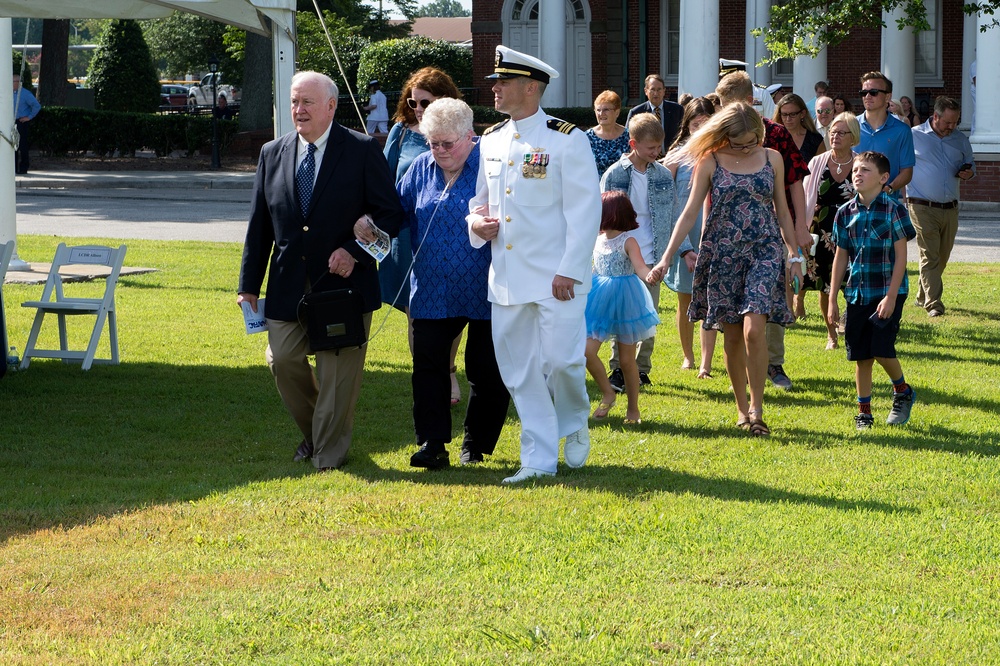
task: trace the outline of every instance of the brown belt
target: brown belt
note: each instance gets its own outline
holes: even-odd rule
[[[958,207],[958,201],[953,201],[945,203],[941,203],[912,197],[907,197],[907,203],[925,206],[938,209],[949,210]]]

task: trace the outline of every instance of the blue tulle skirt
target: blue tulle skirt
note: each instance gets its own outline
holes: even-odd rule
[[[637,275],[617,276],[613,277],[594,274],[586,309],[587,337],[604,341],[612,337],[625,344],[634,344],[653,336],[659,319],[649,292]]]

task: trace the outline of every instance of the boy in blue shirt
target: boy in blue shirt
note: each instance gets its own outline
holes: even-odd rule
[[[858,431],[870,428],[874,421],[871,411],[872,371],[875,360],[885,370],[893,384],[893,405],[886,422],[891,425],[903,425],[909,420],[915,392],[905,381],[895,348],[902,310],[908,290],[906,271],[907,241],[916,236],[906,209],[883,191],[890,172],[889,160],[882,153],[867,151],[857,157],[851,172],[857,195],[838,210],[834,222],[833,237],[836,248],[830,284],[841,285],[846,274],[845,296],[847,302],[845,338],[848,360],[857,362],[856,382],[859,410],[855,420]],[[831,322],[839,318],[837,299],[831,297],[828,312]]]

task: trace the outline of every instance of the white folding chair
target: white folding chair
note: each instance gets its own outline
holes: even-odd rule
[[[28,368],[31,358],[60,358],[66,361],[82,361],[82,370],[89,370],[94,362],[119,364],[119,356],[115,299],[115,289],[126,252],[126,245],[115,248],[103,246],[69,246],[59,243],[40,301],[23,302],[22,307],[37,308],[33,324],[20,366],[22,370]],[[66,297],[60,270],[73,265],[101,265],[110,267],[110,272],[105,279],[104,293],[101,298]],[[74,315],[94,315],[96,319],[86,350],[77,352],[68,348],[66,317]],[[60,349],[37,349],[36,345],[45,314],[55,314],[58,318]],[[105,321],[108,322],[111,356],[107,359],[95,357]]]

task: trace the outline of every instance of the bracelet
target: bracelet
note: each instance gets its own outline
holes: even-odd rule
[[[804,258],[800,256],[796,256],[798,257],[791,257],[787,259],[787,263],[790,264],[798,263],[800,264],[804,263]]]

